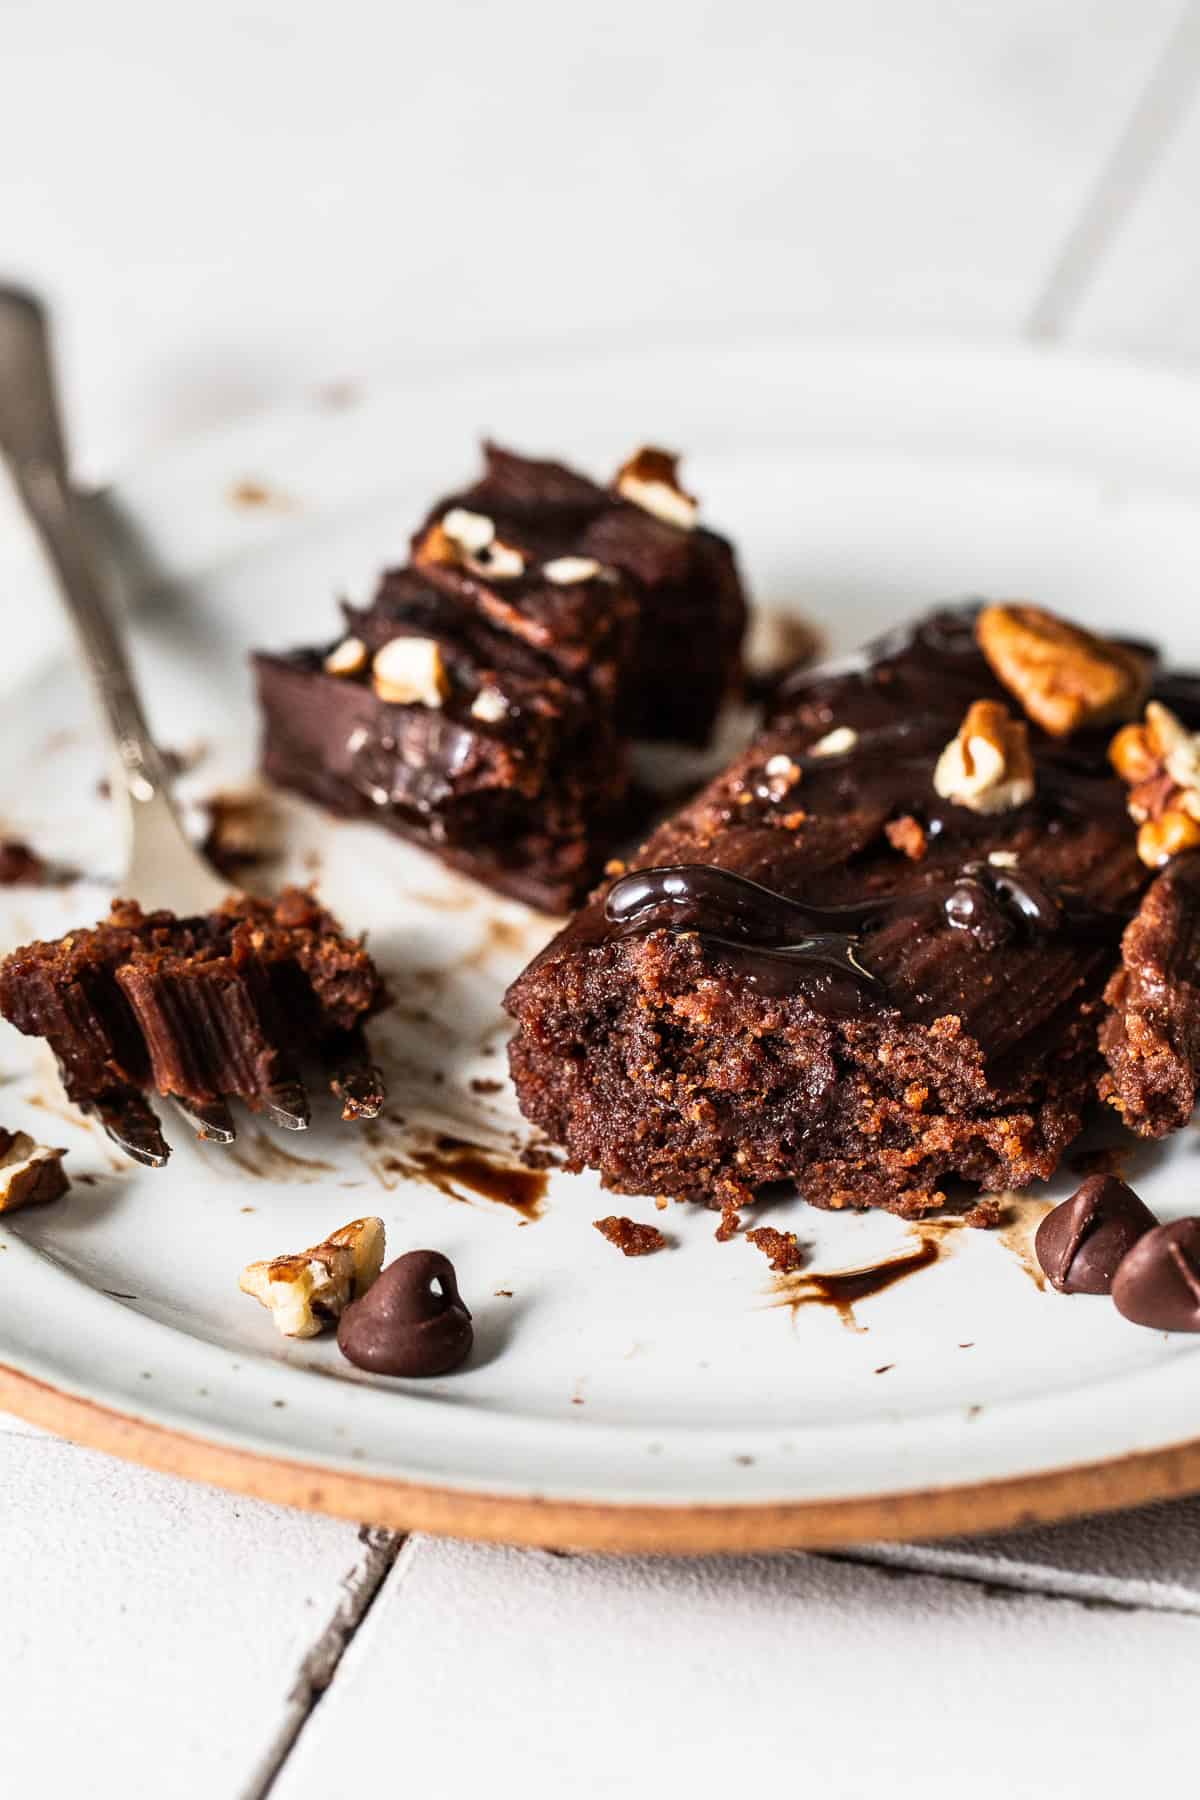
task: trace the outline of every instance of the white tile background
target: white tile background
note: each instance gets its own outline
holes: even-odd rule
[[[0,269],[47,290],[59,313],[73,437],[93,479],[175,437],[324,384],[552,340],[775,327],[1000,338],[1028,333],[1170,361],[1200,356],[1195,196],[1200,169],[1200,7],[1159,0],[615,0],[603,4],[340,1],[0,0]],[[1190,1786],[1200,1645],[1200,1506],[1187,1504],[985,1544],[863,1549],[852,1557],[625,1565],[386,1539],[165,1480],[0,1423],[0,1793],[337,1798],[367,1784],[388,1793],[651,1794],[669,1782],[702,1795],[773,1777],[804,1793],[1070,1797]]]

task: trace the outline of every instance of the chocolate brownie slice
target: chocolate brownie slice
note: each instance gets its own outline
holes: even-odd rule
[[[108,920],[55,941],[25,945],[0,962],[0,1013],[25,1035],[45,1038],[57,1059],[68,1098],[99,1116],[124,1142],[142,1146],[147,1161],[162,1162],[169,1153],[144,1095],[150,1089],[199,1107],[232,1095],[256,1110],[269,1110],[282,1101],[294,1112],[298,1079],[295,1060],[315,1051],[329,1063],[336,1086],[350,1079],[362,1023],[386,1002],[382,983],[361,941],[346,938],[336,920],[306,892],[290,888],[272,902],[235,895],[217,912],[185,919],[164,911],[145,914],[135,902],[116,900]],[[346,1117],[372,1109],[348,1104]]]
[[[346,817],[369,818],[432,850],[451,865],[498,889],[549,911],[563,912],[595,878],[625,814],[628,795],[627,754],[608,707],[599,706],[580,681],[564,678],[524,638],[511,635],[473,607],[466,595],[438,588],[415,570],[387,574],[371,606],[345,609],[347,635],[334,646],[254,657],[263,723],[262,765],[267,776]]]
[[[1121,933],[1148,878],[1137,857],[1121,788],[1104,760],[1108,730],[1056,740],[1008,714],[1011,697],[978,649],[972,612],[939,613],[844,665],[784,686],[771,725],[749,750],[642,848],[629,872],[606,885],[509,990],[506,1003],[518,1022],[509,1057],[523,1111],[620,1192],[673,1194],[729,1208],[767,1182],[793,1177],[808,1198],[826,1207],[881,1206],[911,1217],[941,1204],[954,1176],[997,1189],[1048,1176],[1074,1135],[1100,1072],[1096,1022]]]
[[[483,475],[474,485],[439,502],[413,540],[413,560],[433,582],[462,597],[501,628],[542,653],[567,678],[584,679],[597,695],[616,707],[619,729],[633,736],[703,745],[709,740],[721,703],[740,689],[746,602],[729,541],[698,523],[696,502],[679,487],[675,459],[660,451],[639,451],[607,489],[555,462],[527,458],[488,444]]]
[[[1123,937],[1121,962],[1104,995],[1110,1010],[1101,1027],[1100,1043],[1108,1065],[1099,1093],[1118,1111],[1124,1123],[1140,1135],[1158,1138],[1187,1124],[1195,1108],[1200,1077],[1200,854],[1193,852],[1172,862],[1150,887]]]

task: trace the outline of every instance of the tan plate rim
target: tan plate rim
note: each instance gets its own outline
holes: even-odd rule
[[[719,1506],[605,1504],[474,1492],[422,1485],[266,1456],[141,1421],[0,1364],[0,1407],[63,1438],[165,1473],[210,1484],[267,1501],[400,1531],[413,1531],[516,1546],[620,1554],[740,1553],[798,1548],[836,1548],[875,1539],[933,1538],[1042,1524],[1200,1492],[1200,1439],[1100,1462],[1002,1480],[840,1500]]]

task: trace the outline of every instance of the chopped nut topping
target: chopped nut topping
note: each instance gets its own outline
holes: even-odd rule
[[[699,510],[697,500],[682,489],[678,479],[678,456],[649,446],[640,449],[619,469],[614,485],[621,496],[667,523],[689,531],[696,526]]]
[[[70,1185],[61,1164],[66,1150],[38,1145],[30,1135],[20,1131],[13,1133],[0,1129],[0,1213],[14,1210],[27,1205],[48,1202],[61,1196]]]
[[[1126,717],[1135,712],[1145,692],[1148,672],[1145,660],[1130,648],[1098,637],[1038,607],[1023,604],[992,605],[983,609],[976,624],[977,640],[996,677],[1017,697],[1028,716],[1052,736],[1064,737],[1084,726]]]
[[[1126,725],[1114,738],[1108,753],[1115,770],[1130,787],[1128,802],[1131,817],[1139,824],[1138,854],[1147,867],[1161,867],[1175,855],[1200,846],[1200,734],[1191,734],[1176,715],[1159,702],[1148,703],[1143,722]]]
[[[572,585],[592,580],[601,574],[601,565],[593,558],[576,556],[564,556],[543,564],[542,573],[546,580],[556,585]]]
[[[1028,729],[1024,721],[1014,720],[1002,703],[987,700],[973,702],[956,737],[944,748],[934,771],[934,789],[943,798],[982,814],[998,813],[1025,805],[1035,792],[1034,768],[1028,744]]]
[[[755,788],[756,796],[776,803],[784,799],[802,778],[802,767],[785,754],[775,754],[767,760],[763,768],[764,781]],[[741,804],[743,796],[738,796],[738,800]]]
[[[336,1322],[347,1304],[369,1288],[382,1268],[385,1243],[384,1225],[380,1219],[370,1216],[345,1225],[320,1244],[303,1252],[249,1264],[240,1277],[240,1289],[268,1307],[281,1334],[293,1337],[312,1337]]]
[[[441,519],[441,529],[464,555],[477,556],[488,549],[495,539],[495,524],[490,517],[461,508],[452,508]]]
[[[489,723],[497,723],[507,718],[509,711],[508,703],[501,691],[493,686],[484,686],[478,692],[470,708],[471,716],[481,721]]]
[[[1187,813],[1180,811],[1167,811],[1155,820],[1148,820],[1138,828],[1137,847],[1140,860],[1149,867],[1158,868],[1165,866],[1176,856],[1200,847],[1200,824]]]
[[[814,743],[809,749],[808,755],[820,757],[842,755],[852,750],[858,741],[858,733],[853,728],[844,726],[835,728]]]
[[[325,657],[323,665],[325,672],[334,676],[349,677],[360,673],[366,666],[368,655],[367,648],[361,639],[349,635]]]
[[[414,559],[418,566],[430,564],[460,566],[479,576],[496,580],[517,579],[525,572],[525,556],[513,546],[503,543],[497,536],[494,522],[490,517],[461,508],[452,508],[427,531],[416,547]]]
[[[393,704],[421,704],[434,708],[440,708],[450,691],[450,684],[440,650],[436,640],[414,637],[396,637],[376,651],[372,666],[374,688],[380,699]]]
[[[889,843],[912,861],[921,861],[927,852],[928,843],[926,830],[914,816],[907,814],[885,823],[884,831]]]
[[[987,862],[993,866],[1003,868],[1012,868],[1017,866],[1019,859],[1014,851],[995,850],[988,853]]]

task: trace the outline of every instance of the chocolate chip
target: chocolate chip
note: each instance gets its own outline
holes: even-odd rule
[[[1132,1189],[1115,1176],[1098,1174],[1085,1180],[1073,1196],[1050,1212],[1040,1225],[1034,1242],[1038,1261],[1053,1286],[1064,1293],[1109,1294],[1119,1265],[1136,1243],[1157,1224],[1154,1216]]]
[[[1200,1332],[1200,1217],[1189,1217],[1156,1227],[1140,1239],[1123,1260],[1112,1287],[1113,1300],[1121,1314],[1132,1322],[1158,1330]]]
[[[454,1267],[443,1254],[430,1250],[415,1250],[399,1258],[382,1272],[370,1289],[343,1311],[337,1334],[339,1347],[350,1362],[373,1373],[424,1378],[447,1373],[465,1360],[474,1339],[470,1313],[460,1297]]]

